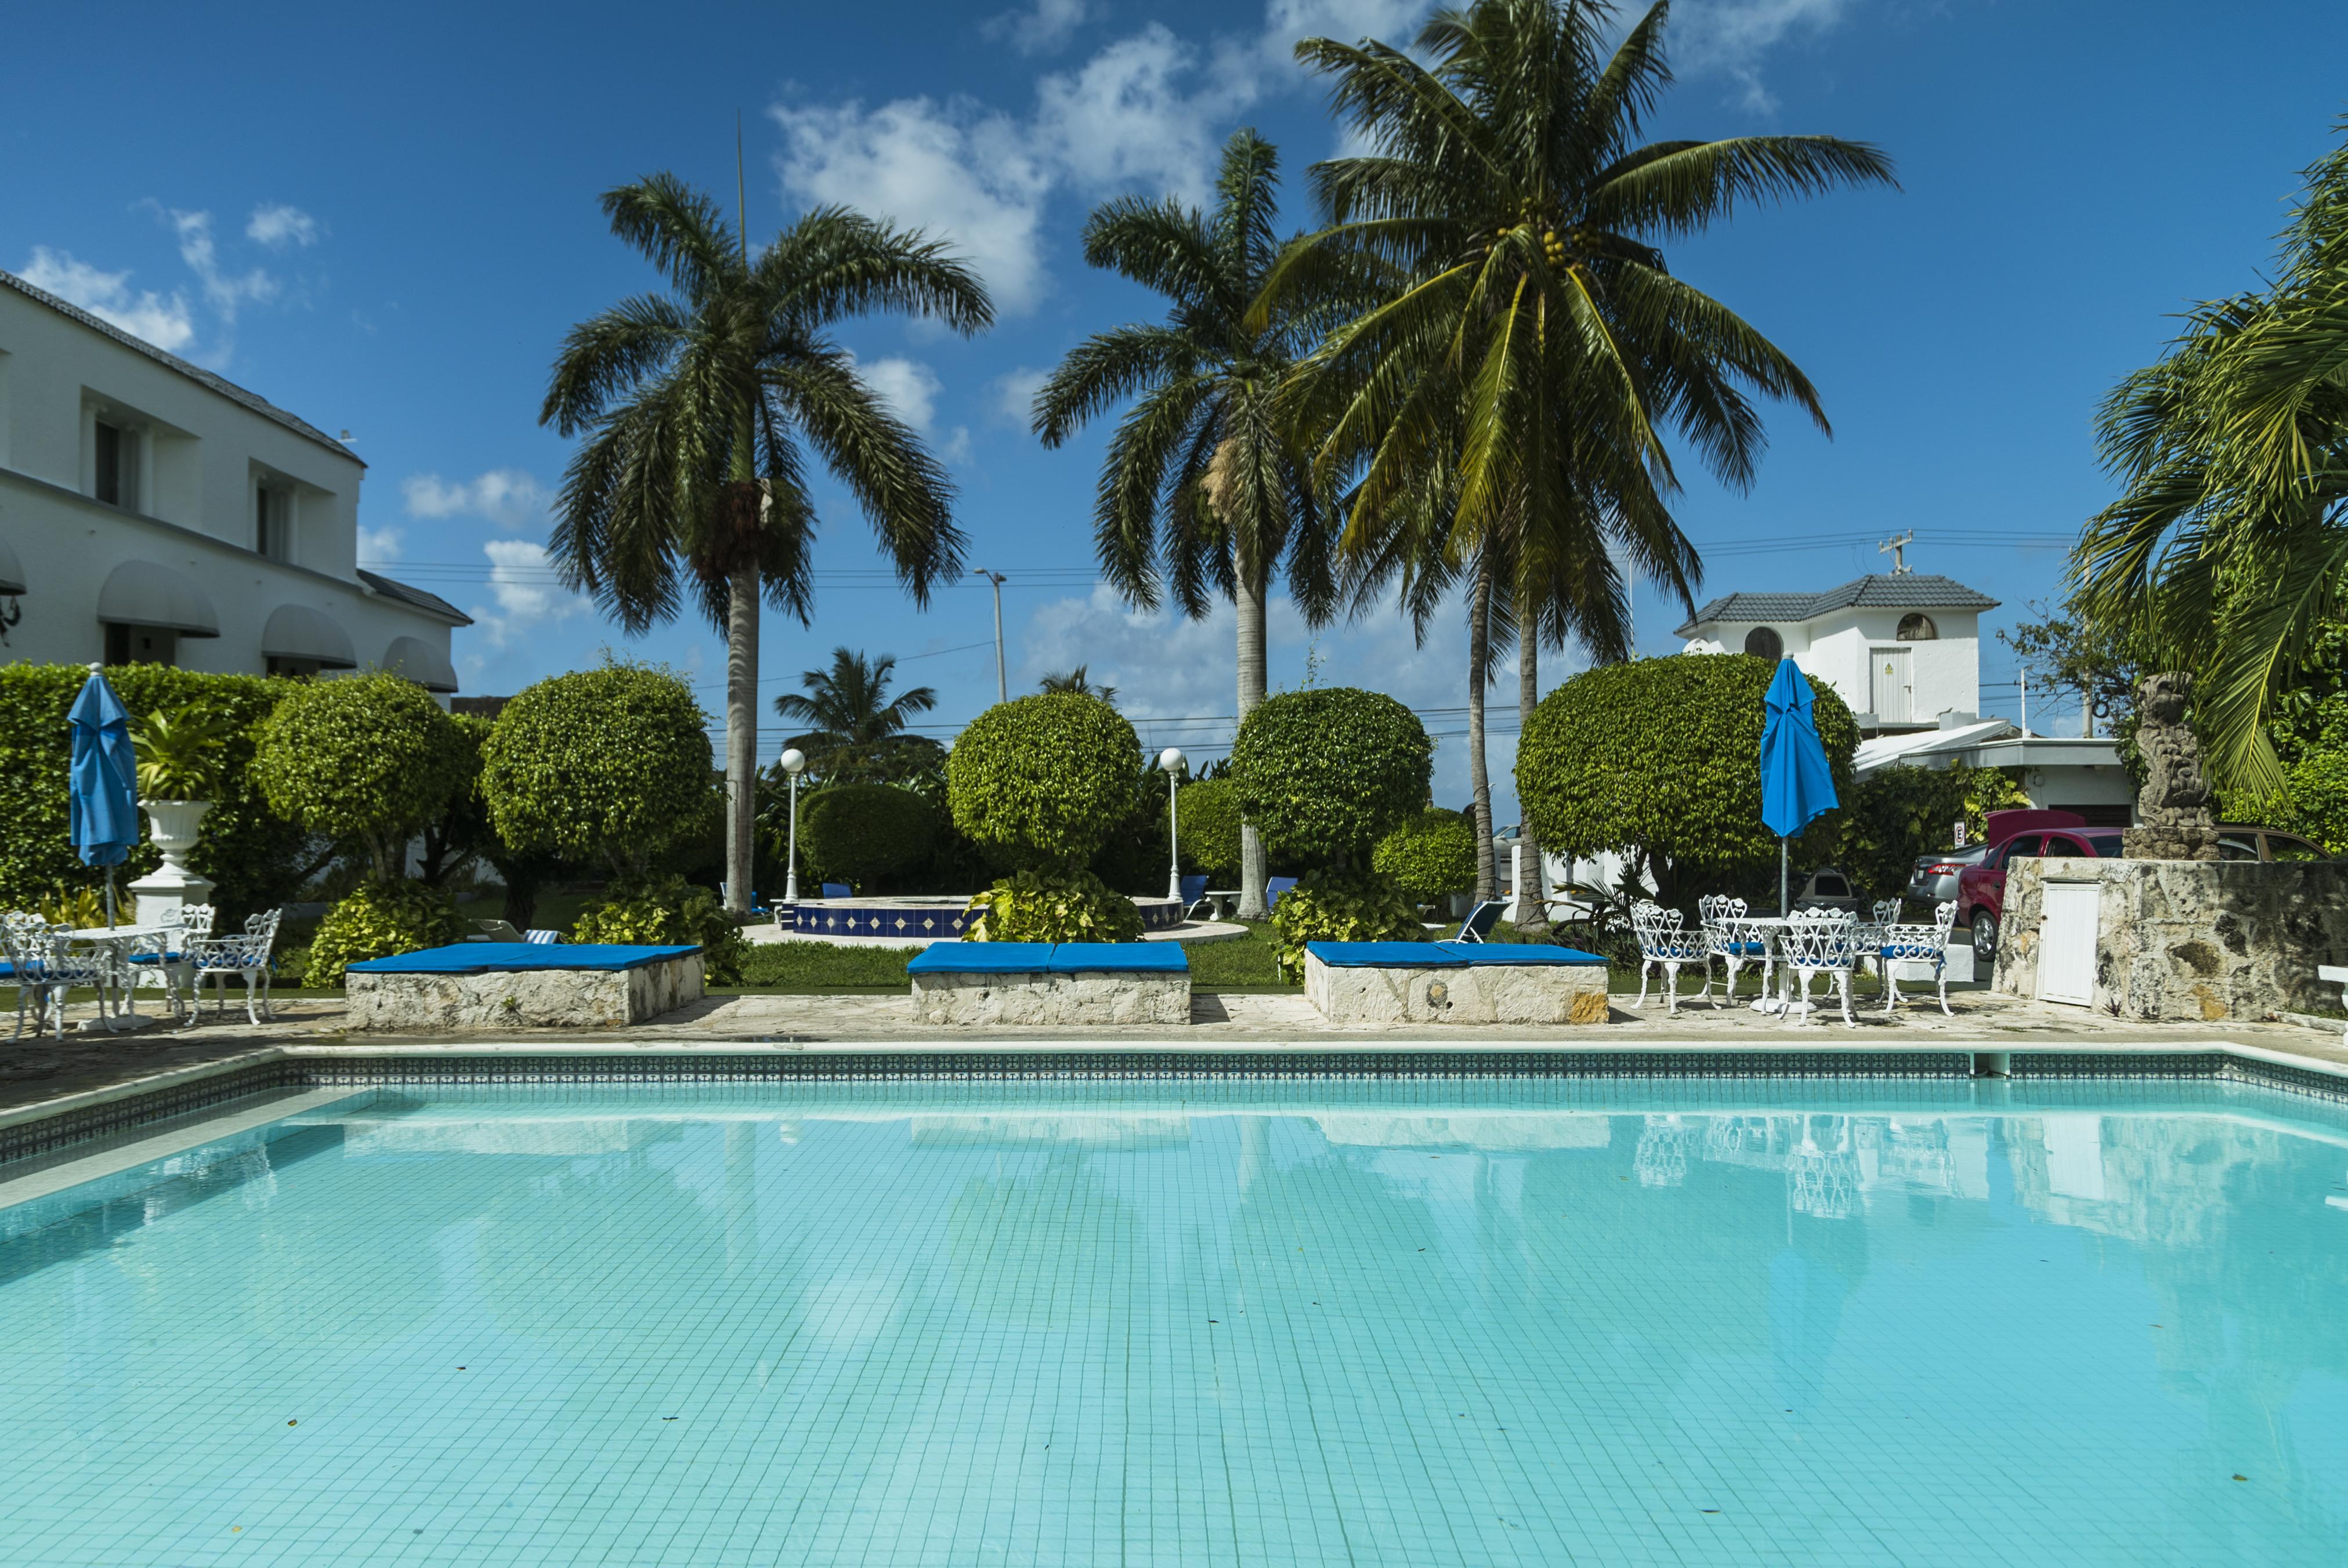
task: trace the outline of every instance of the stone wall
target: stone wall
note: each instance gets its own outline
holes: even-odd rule
[[[2094,1009],[2132,1020],[2259,1020],[2281,1011],[2337,1008],[2337,989],[2318,983],[2318,965],[2348,963],[2348,863],[2271,863],[2024,858],[2006,873],[2003,925],[1993,984],[2002,992],[2035,1000],[2044,884],[2049,880],[2098,885]]]
[[[999,1026],[1092,1026],[1138,1024],[1188,1024],[1190,1020],[1190,975],[1182,970],[1138,972],[1004,973],[917,972],[911,977],[914,1014],[921,1022],[940,1025]]]
[[[602,1028],[643,1022],[704,997],[704,958],[698,951],[623,970],[547,969],[501,973],[454,974],[350,972],[346,979],[347,1028],[424,1032],[517,1028]]]
[[[1395,1023],[1474,1025],[1484,1024],[1563,1025],[1602,1024],[1610,1018],[1606,967],[1599,964],[1445,967],[1337,967],[1324,964],[1307,949],[1304,979],[1306,997],[1323,1019],[1334,1024]]]

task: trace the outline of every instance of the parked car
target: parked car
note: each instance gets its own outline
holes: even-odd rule
[[[2257,861],[2272,862],[2322,861],[2335,859],[2315,844],[2299,835],[2258,826],[2219,825],[2219,858],[2224,861]]]
[[[1993,846],[1979,864],[1963,869],[1959,876],[1959,910],[1972,928],[1973,948],[1979,964],[1993,962],[2000,939],[2006,869],[2013,859],[2029,856],[2117,857],[2122,854],[2122,834],[2118,828],[2074,827],[2018,832]]]
[[[1960,874],[1967,867],[1979,865],[1989,852],[1990,845],[1985,843],[1951,848],[1935,854],[1917,857],[1905,897],[1933,906],[1958,898]]]
[[[1859,898],[1848,876],[1836,866],[1822,866],[1813,871],[1795,887],[1791,899],[1791,907],[1796,910],[1823,907],[1857,913],[1859,909]]]

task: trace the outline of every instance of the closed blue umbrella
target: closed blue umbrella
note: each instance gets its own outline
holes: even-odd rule
[[[1764,822],[1781,841],[1781,917],[1787,914],[1789,898],[1787,840],[1800,834],[1810,821],[1839,804],[1829,763],[1815,727],[1812,688],[1792,659],[1782,659],[1765,697],[1766,715],[1759,753]]]
[[[115,920],[112,867],[122,863],[139,840],[135,753],[129,734],[129,714],[96,664],[70,712],[69,819],[71,842],[85,864],[108,866],[107,909],[109,927]]]

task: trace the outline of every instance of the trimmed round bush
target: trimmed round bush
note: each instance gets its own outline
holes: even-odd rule
[[[293,682],[258,730],[251,773],[271,811],[329,839],[366,847],[377,881],[397,876],[407,839],[443,811],[466,781],[470,752],[456,725],[422,687],[397,675],[381,672],[334,680]]]
[[[935,848],[937,816],[927,802],[909,789],[885,784],[850,784],[828,785],[801,798],[798,841],[809,873],[821,880],[846,882],[864,891],[873,882],[925,863]]]
[[[1088,872],[1020,872],[1000,881],[973,898],[968,907],[973,916],[962,939],[968,941],[1076,942],[1134,942],[1142,939],[1143,923],[1136,904]]]
[[[1414,906],[1392,879],[1372,871],[1323,869],[1306,874],[1294,887],[1283,894],[1271,912],[1282,974],[1292,984],[1303,981],[1305,946],[1315,941],[1425,940],[1428,934]]]
[[[512,850],[547,852],[567,861],[604,860],[625,877],[640,879],[673,847],[708,827],[715,778],[705,716],[682,681],[664,670],[614,664],[557,676],[527,688],[505,705],[483,746],[480,787],[497,836]]]
[[[416,882],[374,880],[364,883],[326,912],[310,946],[303,983],[313,988],[338,988],[345,984],[345,968],[351,963],[457,943],[463,931],[463,922],[451,897],[445,891]]]
[[[1237,877],[1241,869],[1241,815],[1235,788],[1228,779],[1197,781],[1182,786],[1176,794],[1180,852],[1185,860],[1212,876]]]
[[[1758,750],[1774,661],[1743,654],[1683,654],[1596,668],[1573,677],[1540,702],[1519,738],[1514,774],[1524,816],[1548,852],[1570,858],[1612,850],[1643,853],[1662,904],[1677,907],[1686,889],[1776,861],[1777,842],[1762,821]],[[1856,723],[1842,699],[1824,682],[1815,682],[1814,719],[1842,802],[1855,801],[1851,759],[1859,740]],[[1817,864],[1832,853],[1842,814],[1838,810],[1812,824],[1796,852],[1797,863]]]
[[[1004,870],[1074,870],[1084,866],[1138,809],[1143,759],[1133,725],[1104,701],[1073,692],[1026,696],[988,709],[961,733],[946,759],[948,797],[953,823],[994,866]]]
[[[1427,803],[1433,746],[1418,719],[1391,696],[1357,689],[1334,687],[1282,693],[1267,699],[1240,725],[1231,759],[1231,774],[1241,812],[1259,830],[1270,853],[1309,864],[1326,865],[1365,857],[1374,844]]]
[[[695,944],[704,948],[705,981],[716,985],[740,985],[742,958],[747,944],[713,890],[687,885],[680,876],[670,876],[614,886],[604,897],[583,907],[572,933],[573,942],[655,946]]]
[[[1393,880],[1405,895],[1425,901],[1473,888],[1477,871],[1477,845],[1473,820],[1463,814],[1430,806],[1381,839],[1372,853],[1372,868]]]

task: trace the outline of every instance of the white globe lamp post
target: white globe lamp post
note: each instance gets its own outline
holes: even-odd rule
[[[788,832],[787,852],[787,885],[784,897],[786,902],[795,905],[798,900],[796,846],[797,821],[797,796],[800,777],[807,766],[807,760],[803,753],[794,748],[785,750],[778,760],[789,781]]]
[[[1169,782],[1169,897],[1180,901],[1181,892],[1179,856],[1179,825],[1176,798],[1178,778],[1186,765],[1186,759],[1179,748],[1169,747],[1161,752],[1157,760],[1157,766],[1167,774]]]

